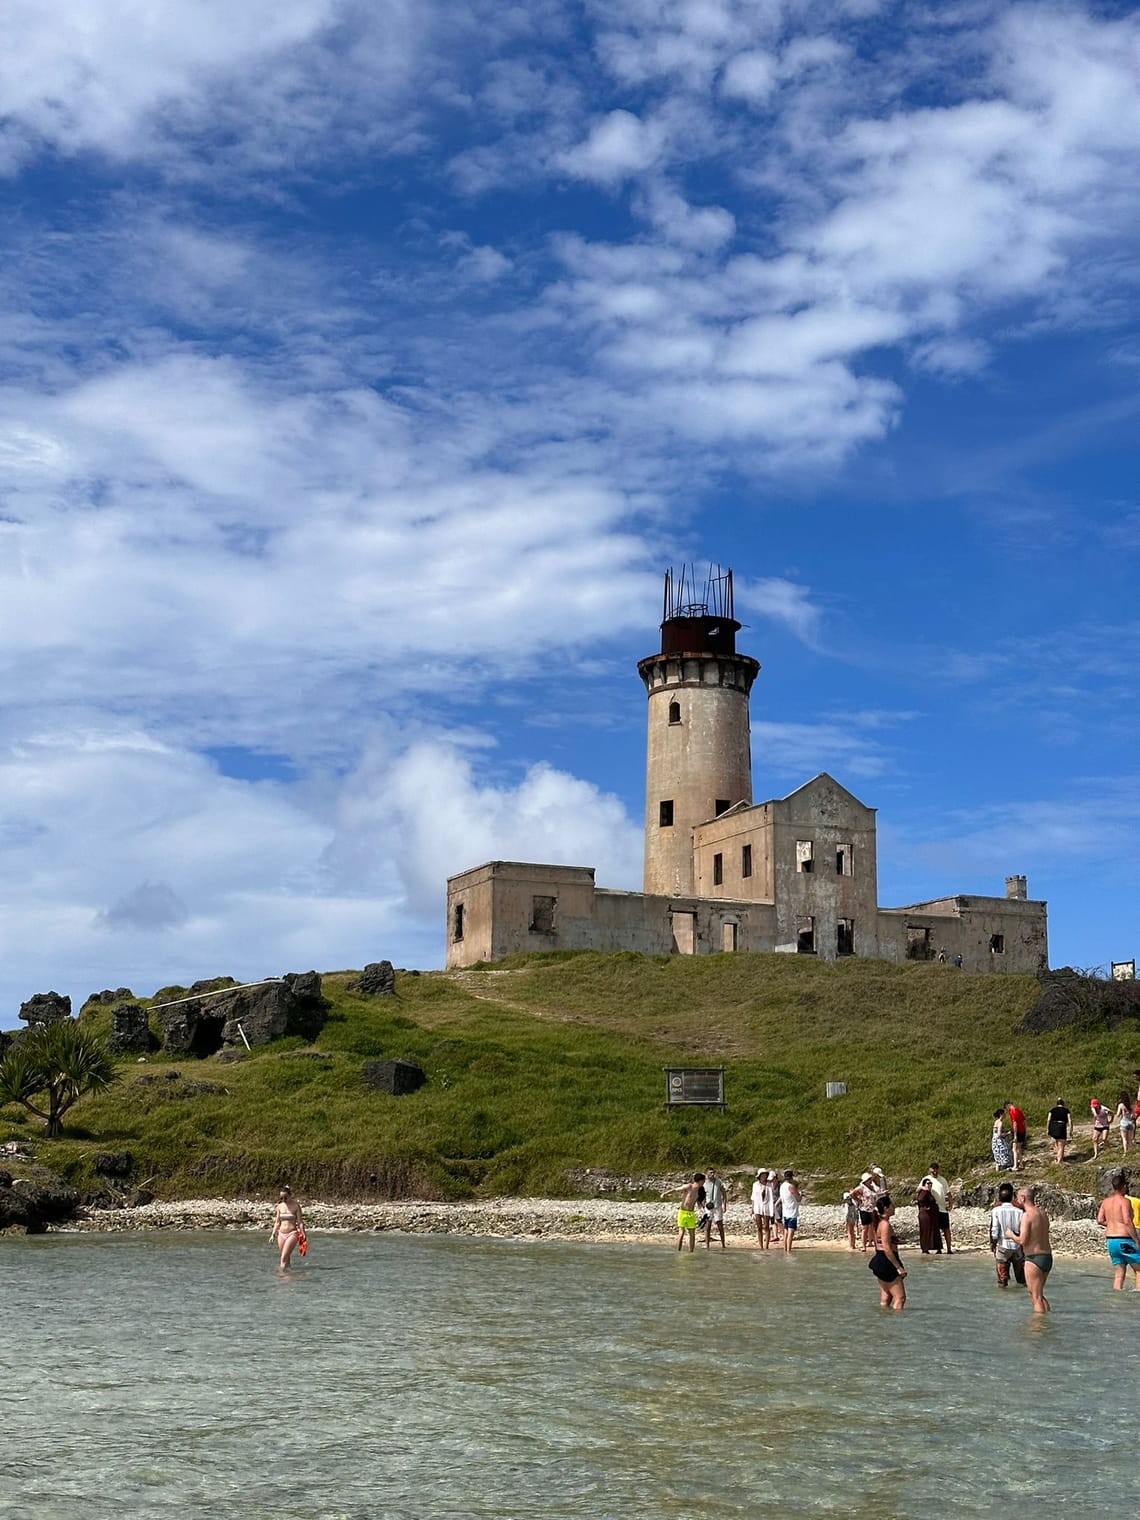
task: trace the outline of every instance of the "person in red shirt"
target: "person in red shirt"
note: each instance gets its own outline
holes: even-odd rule
[[[1024,1113],[1010,1101],[1004,1105],[1010,1122],[1012,1135],[1013,1170],[1019,1170],[1023,1159],[1026,1140],[1026,1119]]]

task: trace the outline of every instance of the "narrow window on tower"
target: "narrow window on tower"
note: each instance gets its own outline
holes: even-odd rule
[[[751,844],[747,844],[742,847],[741,862],[741,874],[742,878],[750,878],[752,874],[752,848]]]
[[[673,811],[674,807],[673,800],[662,800],[659,805],[659,821],[660,827],[673,827]]]
[[[797,872],[812,873],[814,864],[813,855],[813,841],[797,841],[796,848]]]
[[[719,886],[723,884],[723,856],[720,852],[713,855],[713,882],[714,886]]]
[[[679,702],[673,701],[669,703],[668,714],[668,721],[670,725],[679,725],[681,722],[681,710]]]
[[[719,817],[729,809],[731,805],[730,799],[717,799],[715,802],[715,816]]]
[[[851,844],[842,843],[836,845],[836,871],[838,875],[849,876],[853,875],[853,853]]]
[[[854,954],[854,921],[850,919],[839,919],[837,925],[837,941],[836,948],[838,956],[850,956]]]
[[[457,942],[463,940],[464,936],[464,904],[456,904],[453,911],[453,941]]]
[[[990,937],[990,953],[995,954],[1004,954],[1004,936],[1000,934],[995,934]]]

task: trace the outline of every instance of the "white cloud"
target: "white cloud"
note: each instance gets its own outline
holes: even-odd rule
[[[614,110],[594,124],[583,142],[556,157],[555,164],[570,176],[612,186],[651,167],[660,157],[665,143],[662,128],[625,110]]]
[[[721,91],[726,97],[743,99],[754,104],[766,102],[778,86],[779,71],[777,58],[765,51],[754,49],[734,55],[725,68],[721,83]]]
[[[158,8],[144,0],[105,0],[80,14],[69,0],[9,0],[5,17],[5,46],[0,59],[0,119],[10,167],[41,142],[68,153],[94,149],[118,156],[144,152],[148,133],[162,131],[157,113],[172,106],[202,107],[209,83],[218,77],[245,74],[266,58],[314,37],[341,9],[336,0],[248,0],[236,9],[222,0],[200,0],[192,5],[173,0]]]
[[[825,770],[839,778],[849,778],[849,784],[882,776],[888,770],[888,755],[881,744],[849,725],[837,722],[809,723],[772,722],[753,718],[751,727],[754,771],[757,778],[755,797],[785,794],[772,788],[770,776],[784,779],[794,786]]]
[[[296,969],[358,966],[386,954],[431,967],[442,962],[445,876],[488,858],[518,858],[596,864],[606,884],[634,886],[640,874],[641,834],[617,799],[567,773],[536,764],[514,785],[503,783],[480,737],[421,733],[407,742],[375,735],[356,768],[342,780],[315,776],[292,783],[242,781],[221,775],[205,757],[122,728],[62,736],[0,749],[0,838],[6,866],[0,889],[0,1027],[12,1024],[19,1001],[51,984],[81,1001],[98,981],[146,992],[164,983],[224,973],[244,977]]]
[[[812,602],[810,588],[782,578],[736,579],[737,599],[742,612],[751,612],[783,624],[800,640],[811,648],[818,648],[822,619],[821,609]]]

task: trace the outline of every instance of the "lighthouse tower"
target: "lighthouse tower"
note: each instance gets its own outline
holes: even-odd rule
[[[690,895],[694,892],[693,828],[740,802],[752,802],[749,715],[749,693],[760,667],[756,659],[736,653],[735,636],[741,625],[734,619],[732,572],[716,568],[699,588],[691,571],[665,572],[661,651],[640,661],[637,667],[648,694],[644,892],[656,895]]]

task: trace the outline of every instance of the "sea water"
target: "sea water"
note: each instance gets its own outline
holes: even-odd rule
[[[137,1520],[178,1515],[323,1520],[433,1520],[437,1517],[651,1517],[1028,1515],[1073,1497],[1105,1514],[1135,1509],[1138,1425],[1134,1405],[1140,1295],[1111,1292],[1108,1262],[1060,1262],[1049,1285],[1054,1314],[1032,1318],[1024,1290],[998,1290],[989,1255],[911,1261],[906,1313],[885,1314],[861,1253],[674,1252],[663,1247],[395,1236],[314,1235],[308,1260],[280,1276],[268,1238],[255,1233],[44,1236],[0,1242],[2,1410],[0,1520]]]

